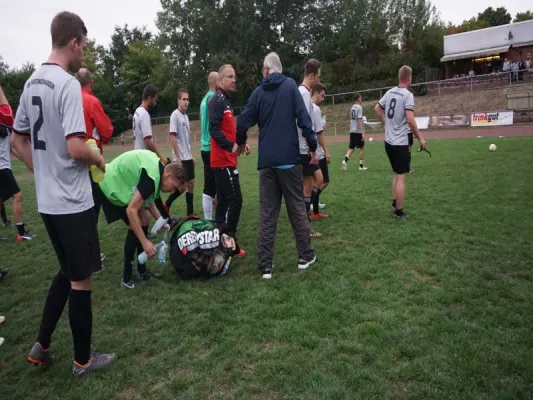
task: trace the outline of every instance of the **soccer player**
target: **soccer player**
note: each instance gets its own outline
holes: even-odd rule
[[[328,218],[328,215],[320,212],[320,196],[323,191],[329,185],[329,178],[328,163],[330,162],[330,158],[324,133],[325,126],[319,105],[325,100],[325,86],[319,83],[313,85],[311,89],[312,103],[313,110],[311,115],[313,123],[313,127],[317,136],[318,142],[317,152],[319,160],[319,169],[316,170],[314,176],[314,185],[311,198],[313,214],[311,214],[310,219],[313,220],[324,218]]]
[[[189,105],[189,95],[187,89],[181,89],[178,93],[178,108],[172,114],[170,120],[170,142],[172,146],[172,152],[173,162],[180,163],[183,167],[185,173],[187,214],[190,217],[194,216],[193,198],[194,190],[195,168],[196,160],[192,153],[190,138],[190,125],[188,117],[186,113]],[[165,203],[165,209],[169,212],[173,202],[181,195],[180,191],[176,189],[168,198]]]
[[[209,90],[205,95],[201,102],[200,109],[201,137],[201,152],[204,168],[204,186],[202,200],[203,210],[205,219],[212,220],[213,204],[215,200],[216,190],[215,176],[210,164],[211,144],[211,138],[209,130],[209,126],[208,105],[217,88],[218,72],[211,72],[208,77]]]
[[[79,16],[69,12],[61,12],[54,17],[51,25],[52,51],[48,61],[38,68],[25,83],[14,125],[13,147],[18,156],[30,170],[34,171],[38,208],[59,261],[60,269],[52,281],[45,304],[37,340],[28,357],[28,361],[36,365],[48,365],[52,360],[50,352],[51,337],[68,299],[69,302],[69,318],[74,346],[74,360],[72,371],[73,375],[84,375],[95,371],[114,361],[116,354],[91,353],[92,320],[91,297],[91,273],[100,266],[100,251],[90,179],[87,169],[88,165],[95,165],[105,172],[105,160],[85,143],[86,136],[80,83],[66,71],[77,72],[81,66],[86,46],[87,29]]]
[[[408,66],[404,65],[398,71],[399,85],[389,90],[379,101],[375,108],[377,116],[385,127],[385,149],[394,173],[392,188],[392,206],[394,210],[393,216],[398,219],[408,219],[407,215],[403,211],[405,188],[405,173],[409,172],[409,154],[408,133],[409,128],[417,138],[422,149],[426,149],[426,143],[419,131],[416,123],[414,111],[414,96],[408,89],[412,80],[412,69]]]
[[[132,272],[135,253],[139,254],[144,251],[151,257],[155,255],[156,251],[151,241],[147,238],[149,219],[147,209],[157,219],[161,216],[156,203],[160,201],[160,192],[170,192],[181,189],[184,181],[184,171],[179,163],[170,163],[165,166],[155,153],[145,150],[133,150],[122,154],[107,165],[106,172],[103,180],[97,185],[96,196],[100,200],[108,225],[120,219],[128,226],[124,247],[124,266],[121,287],[127,289],[135,288]],[[135,278],[136,282],[160,278],[159,274],[154,273],[147,269],[145,264],[138,263],[138,274]],[[162,216],[168,219],[168,215]]]
[[[363,116],[362,101],[360,93],[355,93],[354,103],[351,108],[350,113],[350,138],[349,149],[345,156],[344,160],[342,162],[342,169],[347,172],[347,166],[349,159],[354,152],[355,148],[359,148],[359,171],[366,171],[367,169],[364,165],[364,146],[365,144],[364,139]]]
[[[31,233],[27,230],[23,221],[22,212],[22,193],[18,185],[11,169],[11,136],[10,132],[13,124],[13,116],[11,108],[0,85],[0,198],[2,210],[2,217],[4,225],[8,226],[10,223],[5,214],[4,202],[13,197],[13,211],[16,227],[18,231],[17,241],[34,240],[37,236]]]
[[[158,98],[158,90],[154,85],[148,84],[143,91],[143,100],[140,106],[136,110],[132,118],[133,124],[134,146],[135,149],[146,149],[155,153],[165,165],[167,163],[167,159],[161,155],[152,139],[152,129],[150,115],[148,111],[153,108],[156,107]]]
[[[318,157],[316,152],[310,152],[307,140],[302,133],[302,131],[298,126],[299,142],[304,183],[304,199],[306,207],[306,212],[309,213],[310,209],[314,175],[318,162]],[[303,82],[299,87],[299,91],[304,101],[309,116],[313,115],[312,107],[311,94],[310,90],[313,85],[320,82],[320,62],[313,58],[307,61],[304,67],[304,78]],[[318,232],[312,231],[311,236],[316,239],[321,236]]]
[[[208,109],[209,121],[209,129],[211,137],[211,149],[210,162],[215,174],[216,188],[219,200],[217,205],[215,221],[219,226],[223,227],[223,232],[232,237],[237,244],[236,233],[242,208],[242,195],[237,167],[237,158],[241,151],[240,147],[236,143],[236,127],[235,118],[229,98],[229,93],[235,92],[236,73],[232,65],[223,65],[219,70],[218,90],[209,103]],[[238,256],[244,256],[246,252],[237,245]],[[245,154],[249,154],[249,148],[246,144]]]

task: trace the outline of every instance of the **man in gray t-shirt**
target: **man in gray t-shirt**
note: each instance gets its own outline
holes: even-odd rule
[[[360,93],[355,93],[354,98],[354,103],[351,108],[350,113],[350,137],[349,148],[342,163],[342,170],[347,171],[347,165],[351,156],[357,147],[359,150],[359,171],[366,171],[367,169],[364,165],[364,137],[363,118],[362,99]]]
[[[409,129],[417,137],[421,149],[426,149],[426,143],[419,131],[416,122],[414,114],[414,96],[408,89],[412,80],[412,71],[410,67],[403,65],[399,71],[399,85],[389,90],[379,101],[375,108],[377,116],[385,127],[385,148],[393,170],[395,174],[392,187],[392,192],[393,198],[392,205],[394,213],[394,217],[400,219],[407,219],[407,215],[403,211],[403,206],[405,191],[405,174],[409,172],[410,160],[408,137]]]
[[[85,143],[86,132],[80,83],[66,71],[76,72],[80,69],[86,46],[87,29],[79,16],[69,12],[61,12],[54,17],[51,26],[51,32],[53,49],[48,61],[39,67],[25,83],[14,123],[13,151],[28,168],[34,171],[38,208],[60,265],[60,269],[52,281],[44,308],[38,335],[27,359],[34,365],[48,365],[51,361],[50,348],[52,335],[65,306],[69,301],[69,317],[74,347],[74,360],[71,373],[78,376],[93,372],[111,363],[116,358],[116,354],[91,353],[92,312],[91,301],[91,276],[94,270],[101,270],[99,242],[88,166],[94,165],[105,172],[105,162],[99,151],[95,151]]]
[[[189,95],[187,89],[180,89],[178,93],[178,108],[172,113],[170,121],[170,142],[172,146],[173,162],[180,162],[184,170],[185,175],[186,193],[187,215],[194,216],[193,198],[195,173],[195,168],[196,161],[192,153],[190,138],[190,125],[188,117],[186,113],[189,105]],[[181,191],[175,190],[164,203],[168,212],[173,202],[181,195]]]

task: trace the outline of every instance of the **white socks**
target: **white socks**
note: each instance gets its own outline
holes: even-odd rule
[[[203,193],[202,197],[203,211],[204,215],[204,219],[211,220],[212,220],[213,214],[212,216],[213,206],[213,198]]]

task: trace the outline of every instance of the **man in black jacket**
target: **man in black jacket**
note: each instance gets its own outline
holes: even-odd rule
[[[316,261],[316,254],[311,245],[311,232],[304,202],[302,168],[297,127],[302,128],[302,133],[308,144],[312,159],[318,160],[316,153],[317,145],[317,137],[312,128],[311,119],[295,81],[282,75],[282,65],[277,53],[270,53],[265,57],[263,69],[264,79],[259,87],[251,95],[244,110],[238,119],[237,142],[240,146],[244,146],[247,139],[246,133],[249,128],[257,123],[259,127],[259,152],[258,167],[260,175],[260,223],[258,235],[258,266],[263,278],[269,280],[272,276],[272,263],[277,224],[283,195],[297,244],[298,258],[298,268],[303,271]]]

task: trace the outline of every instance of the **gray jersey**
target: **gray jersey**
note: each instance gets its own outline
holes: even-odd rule
[[[321,111],[319,106],[315,104],[312,104],[312,114],[311,114],[313,125],[313,129],[317,134],[323,131],[324,129],[324,123],[322,118]],[[321,159],[325,158],[325,153],[323,148],[318,141],[317,150],[317,154],[319,159]]]
[[[409,130],[407,118],[406,110],[414,111],[414,95],[406,88],[395,87],[386,92],[386,94],[379,100],[379,104],[384,111],[385,127],[385,138],[386,142],[392,145],[408,145],[408,138],[407,134]]]
[[[363,110],[360,104],[355,104],[351,106],[350,115],[350,133],[363,133],[363,132],[360,127],[360,121],[362,121],[363,117]]]
[[[312,104],[310,91],[302,84],[299,88],[300,95],[301,94],[307,110],[312,120]],[[305,155],[309,154],[309,149],[307,141],[305,137],[303,137],[302,131],[298,126],[298,133],[299,141],[300,153]]]
[[[170,135],[174,134],[176,136],[177,140],[179,155],[180,160],[184,161],[193,159],[192,154],[190,140],[190,125],[189,121],[188,116],[177,109],[172,113],[170,121]],[[173,161],[176,161],[176,155],[173,148],[172,153]]]
[[[152,138],[152,129],[150,115],[144,107],[140,106],[136,110],[133,117],[133,125],[134,145],[134,149],[138,150],[142,150],[146,149],[145,140],[147,138]]]
[[[11,148],[10,142],[11,143],[10,133],[8,129],[0,126],[0,129],[4,128],[7,132],[7,136],[4,138],[0,137],[0,170],[5,169],[11,169],[11,162],[10,158]]]
[[[91,185],[87,165],[73,159],[68,152],[67,140],[76,137],[86,137],[81,87],[78,81],[57,64],[44,64],[31,75],[25,85],[15,119],[14,129],[17,133],[31,135],[31,143],[38,208],[39,213],[55,215],[73,214],[85,211],[94,206]]]

